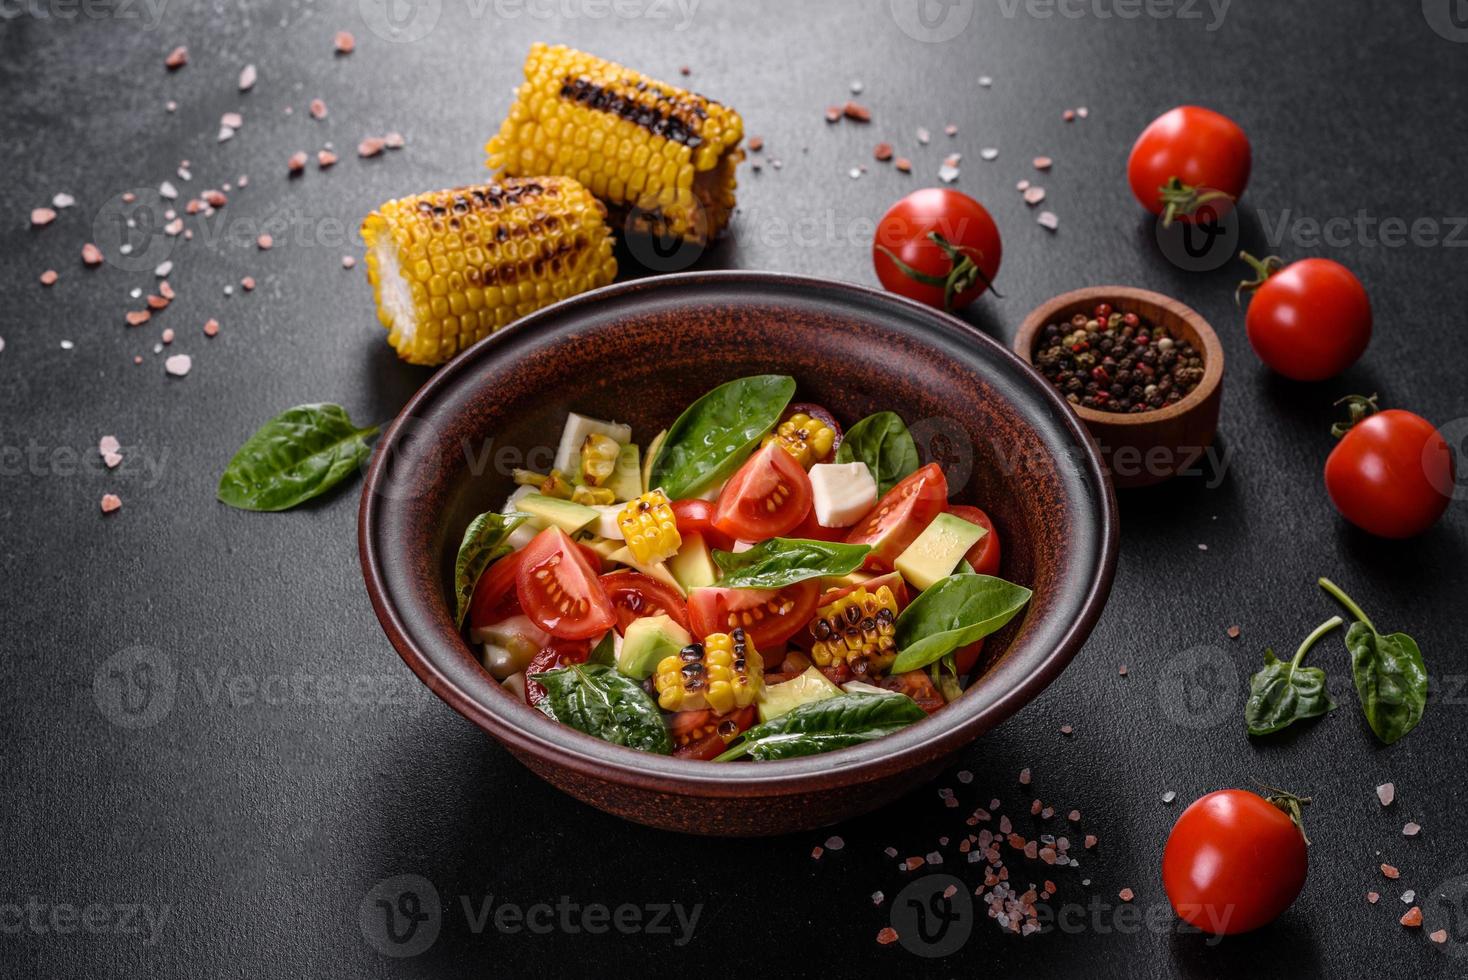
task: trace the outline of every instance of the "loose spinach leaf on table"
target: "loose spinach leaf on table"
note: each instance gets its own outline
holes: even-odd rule
[[[1296,721],[1322,716],[1336,707],[1326,688],[1326,673],[1323,669],[1301,666],[1305,654],[1321,637],[1342,624],[1340,617],[1334,617],[1315,629],[1301,645],[1291,661],[1280,661],[1271,649],[1265,649],[1265,666],[1252,677],[1244,714],[1249,734],[1257,736],[1278,732]]]
[[[786,714],[748,729],[733,746],[714,761],[730,761],[745,757],[765,761],[810,755],[858,744],[890,734],[926,717],[924,710],[904,694],[846,694],[800,705]]]
[[[514,513],[487,512],[476,517],[467,527],[457,553],[455,567],[456,623],[461,627],[478,580],[491,564],[513,550],[506,539],[529,515]]]
[[[1000,629],[1025,606],[1033,594],[1031,590],[996,577],[962,572],[940,580],[923,592],[897,618],[895,639],[899,653],[890,670],[894,674],[922,668],[948,654]]]
[[[866,463],[877,483],[879,497],[885,494],[904,478],[917,470],[921,463],[915,442],[902,419],[892,411],[882,411],[860,420],[847,430],[837,453],[836,462],[845,463],[860,461]]]
[[[766,540],[741,553],[714,550],[713,557],[723,573],[718,585],[724,588],[777,589],[809,578],[844,575],[860,568],[871,546],[802,539],[773,538]]]
[[[358,428],[339,404],[303,404],[286,410],[256,431],[237,451],[218,480],[217,499],[236,508],[254,511],[283,511],[319,495],[357,471],[372,450],[368,440],[380,430],[378,426]]]
[[[797,388],[793,378],[781,375],[759,375],[735,379],[711,390],[688,407],[668,431],[650,468],[650,487],[663,489],[671,500],[692,496],[731,476],[777,422]]]
[[[671,739],[657,706],[640,684],[602,664],[572,664],[567,667],[533,675],[531,679],[545,687],[548,696],[541,706],[553,719],[608,742],[658,754],[671,754]]]
[[[1425,709],[1428,687],[1424,659],[1416,642],[1405,633],[1381,634],[1355,601],[1329,579],[1323,577],[1318,580],[1321,587],[1349,610],[1357,619],[1347,631],[1345,642],[1352,659],[1352,674],[1363,712],[1374,733],[1384,744],[1392,744],[1406,735],[1419,723]]]

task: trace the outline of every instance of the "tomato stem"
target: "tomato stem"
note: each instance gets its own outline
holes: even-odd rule
[[[1301,834],[1302,838],[1307,845],[1311,843],[1303,825],[1303,807],[1312,803],[1311,797],[1304,797],[1255,780],[1256,784],[1269,793],[1266,800],[1273,805],[1288,815]]]
[[[984,274],[977,261],[983,257],[982,252],[970,247],[954,246],[937,231],[930,231],[927,237],[945,253],[950,263],[950,270],[944,275],[940,276],[923,273],[904,262],[885,246],[877,245],[877,249],[889,258],[905,276],[917,282],[944,290],[944,311],[953,312],[953,298],[981,282],[987,291],[991,291],[999,298],[1003,298]]]
[[[1332,425],[1331,432],[1334,437],[1341,438],[1353,427],[1380,409],[1377,403],[1378,395],[1374,394],[1371,396],[1349,395],[1332,403],[1336,406],[1346,405],[1349,413],[1349,420],[1342,422],[1337,422]]]
[[[1164,204],[1163,219],[1164,227],[1169,227],[1178,216],[1193,216],[1201,206],[1219,200],[1235,201],[1234,196],[1222,191],[1192,186],[1184,184],[1180,178],[1173,176],[1159,190],[1159,199]]]
[[[1362,623],[1375,632],[1375,628],[1371,621],[1357,604],[1338,586],[1325,576],[1318,579],[1318,584],[1329,594],[1344,606]]]
[[[1326,621],[1319,626],[1306,637],[1297,650],[1292,660],[1291,666],[1296,668],[1300,665],[1309,649],[1321,638],[1331,631],[1343,624],[1342,618],[1337,615]]]
[[[1250,266],[1255,275],[1255,279],[1241,281],[1235,291],[1236,306],[1241,306],[1241,299],[1243,292],[1247,291],[1251,293],[1265,284],[1270,277],[1284,268],[1284,261],[1277,256],[1268,256],[1262,260],[1258,259],[1246,251],[1240,251],[1240,259]]]

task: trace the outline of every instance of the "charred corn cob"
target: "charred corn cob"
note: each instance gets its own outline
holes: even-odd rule
[[[646,564],[658,562],[674,555],[682,544],[672,509],[663,490],[655,489],[641,495],[624,506],[618,518],[618,525],[622,531],[627,546],[639,563]]]
[[[570,498],[573,502],[589,506],[602,506],[611,505],[615,500],[615,495],[611,489],[603,487],[594,487],[581,485],[575,487]]]
[[[512,473],[513,480],[517,485],[534,487],[536,491],[545,496],[561,499],[572,499],[574,489],[571,484],[559,470],[552,469],[548,475],[543,475],[534,471],[516,468]]]
[[[621,447],[615,440],[603,434],[591,433],[584,439],[580,452],[583,483],[597,488],[612,476]]]
[[[526,314],[568,296],[610,283],[617,272],[605,207],[576,181],[565,177],[537,177],[427,193],[387,202],[365,218],[361,230],[367,246],[366,266],[381,323],[389,330],[389,341],[402,359],[419,364],[441,364],[468,346]]]
[[[735,203],[735,170],[743,157],[741,116],[729,107],[569,47],[535,43],[524,64],[524,81],[500,130],[486,145],[488,167],[507,175],[558,174],[576,178],[618,212],[629,230],[705,243],[725,227]]]
[[[654,680],[660,707],[670,711],[712,710],[716,714],[724,714],[736,708],[743,708],[752,703],[763,681],[763,662],[753,643],[741,628],[727,633],[715,633],[685,647],[677,655],[665,657],[657,666]]]
[[[795,413],[780,423],[775,430],[764,438],[763,445],[775,441],[803,467],[808,470],[817,463],[826,459],[830,453],[835,439],[835,433],[831,426],[817,418],[801,413]]]
[[[847,664],[854,674],[859,676],[885,672],[896,658],[895,621],[898,612],[896,600],[889,586],[882,585],[873,593],[863,586],[819,609],[817,617],[809,627],[812,638],[811,659],[820,667]]]

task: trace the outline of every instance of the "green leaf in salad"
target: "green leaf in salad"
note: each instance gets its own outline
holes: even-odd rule
[[[895,638],[899,653],[889,670],[894,674],[925,667],[946,655],[1002,628],[1026,605],[1033,594],[1031,590],[996,577],[961,572],[941,579],[920,594],[896,619]]]
[[[1318,584],[1351,612],[1357,619],[1346,632],[1345,643],[1351,655],[1353,680],[1367,721],[1379,740],[1388,745],[1396,742],[1418,725],[1424,712],[1428,690],[1428,683],[1424,660],[1417,643],[1405,633],[1381,634],[1357,604],[1328,578],[1320,578]]]
[[[317,496],[356,472],[373,451],[368,440],[380,430],[378,426],[358,428],[339,404],[304,404],[284,411],[257,430],[234,455],[220,477],[216,495],[221,502],[240,509],[272,512],[286,510]]]
[[[1343,623],[1338,615],[1321,624],[1303,641],[1290,661],[1280,661],[1271,649],[1265,649],[1265,666],[1252,676],[1244,713],[1249,735],[1260,736],[1275,733],[1298,721],[1325,715],[1336,707],[1326,688],[1326,673],[1323,669],[1301,666],[1305,655],[1320,638]]]
[[[614,630],[608,630],[597,644],[591,651],[586,662],[590,664],[611,667],[615,666],[615,651]]]
[[[908,697],[895,693],[877,694],[846,694],[822,700],[807,702],[776,718],[746,730],[737,742],[713,761],[729,761],[746,757],[761,761],[799,757],[851,746],[891,734],[925,717],[924,710]]]
[[[672,750],[671,738],[656,704],[639,683],[602,664],[572,664],[567,667],[533,675],[531,679],[542,685],[548,694],[540,707],[553,719],[610,743],[659,754],[670,754]]]
[[[715,388],[690,405],[667,432],[650,467],[649,488],[662,488],[671,500],[690,497],[729,478],[758,445],[761,438],[773,428],[796,391],[795,379],[782,375],[759,375],[736,379]]]
[[[860,568],[871,546],[802,539],[773,538],[766,540],[741,553],[713,550],[713,558],[723,572],[718,584],[724,588],[776,589],[811,578],[844,575]]]
[[[509,536],[529,515],[514,513],[487,512],[476,517],[467,527],[457,553],[455,564],[456,623],[461,626],[468,610],[475,586],[482,575],[493,563],[513,550],[507,540]]]
[[[884,495],[903,479],[919,469],[921,462],[915,442],[903,420],[894,412],[884,411],[863,418],[846,431],[836,457],[836,463],[865,462],[877,483],[879,497]]]

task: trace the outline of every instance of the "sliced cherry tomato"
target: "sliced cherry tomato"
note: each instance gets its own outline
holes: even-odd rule
[[[928,188],[913,192],[893,205],[879,221],[873,243],[873,259],[877,275],[884,289],[940,309],[955,310],[963,308],[991,287],[1002,260],[1002,245],[999,231],[989,212],[975,199],[950,188]]]
[[[522,551],[506,555],[494,562],[480,577],[473,592],[468,616],[471,629],[478,629],[501,621],[521,612],[516,586],[518,570],[523,555]]]
[[[793,650],[786,653],[779,663],[777,670],[771,670],[765,674],[765,685],[776,684],[793,679],[803,673],[811,666],[812,662],[807,654],[799,650]],[[772,665],[766,664],[767,668]]]
[[[775,650],[808,623],[815,611],[820,589],[816,580],[806,580],[778,590],[707,588],[693,589],[688,600],[690,622],[694,635],[701,638],[713,633],[727,632],[736,626],[744,628],[757,650]]]
[[[777,444],[772,442],[759,450],[744,463],[721,491],[712,522],[718,530],[739,540],[756,541],[788,533],[802,522],[812,506],[812,489],[808,475],[795,459]]]
[[[671,504],[677,527],[682,538],[692,534],[701,535],[710,548],[728,551],[733,547],[735,539],[714,527],[713,522],[715,502],[699,499],[675,500]]]
[[[1449,504],[1456,480],[1452,455],[1445,438],[1424,418],[1401,409],[1376,412],[1374,400],[1351,397],[1353,423],[1326,460],[1324,471],[1326,487],[1334,506],[1347,520],[1371,534],[1392,539],[1408,538],[1424,532],[1440,518]]]
[[[591,646],[587,640],[574,640],[552,639],[550,643],[532,658],[525,671],[526,677],[525,693],[527,703],[535,708],[548,696],[543,686],[531,679],[535,674],[548,672],[573,663],[585,663],[589,658]]]
[[[1147,126],[1133,146],[1128,162],[1128,179],[1135,197],[1151,213],[1163,216],[1165,222],[1210,223],[1227,214],[1245,190],[1251,171],[1251,145],[1245,133],[1234,121],[1209,109],[1183,105],[1164,114]]]
[[[893,562],[946,506],[948,491],[945,476],[937,463],[929,463],[899,483],[880,499],[874,508],[853,527],[846,538],[847,543],[871,545],[872,550],[866,558],[866,568],[882,571],[891,570]]]
[[[1273,370],[1296,381],[1319,381],[1334,377],[1355,363],[1366,350],[1372,335],[1373,318],[1369,297],[1363,285],[1347,267],[1328,259],[1310,258],[1287,265],[1274,256],[1259,260],[1245,252],[1241,256],[1254,269],[1257,279],[1240,284],[1239,291],[1253,291],[1246,317],[1247,336],[1257,355]]]
[[[1287,794],[1267,800],[1251,792],[1231,788],[1207,794],[1189,806],[1177,819],[1164,848],[1162,874],[1165,891],[1177,915],[1197,928],[1219,936],[1251,931],[1273,921],[1293,903],[1305,884],[1308,866],[1306,839],[1297,822],[1299,802]]]
[[[904,694],[913,700],[928,714],[932,714],[945,706],[946,702],[925,670],[919,669],[889,676],[880,680],[878,687]]]
[[[839,687],[852,679],[852,672],[850,666],[843,661],[818,668],[827,680]]]
[[[723,752],[730,741],[753,725],[756,715],[755,707],[751,705],[722,716],[714,715],[711,710],[676,712],[669,721],[669,728],[675,747],[673,755],[679,758],[709,761]]]
[[[816,517],[814,506],[812,507],[804,519],[793,531],[789,532],[790,537],[803,539],[836,542],[842,541],[849,532],[849,528],[828,528],[820,525]]]
[[[909,600],[906,582],[896,571],[875,576],[860,583],[828,590],[819,597],[818,607],[823,608],[853,592],[858,588],[865,588],[870,592],[874,592],[884,586],[890,587],[900,613],[905,608]]]
[[[975,573],[995,576],[999,575],[1000,561],[1000,542],[992,521],[984,511],[976,507],[965,505],[953,505],[946,508],[948,513],[960,519],[984,528],[987,533],[966,553],[965,559]]]
[[[584,550],[556,526],[540,532],[523,551],[516,581],[517,592],[523,609],[535,624],[552,635],[565,639],[586,639],[600,635],[616,623],[616,614]]]
[[[960,677],[972,674],[984,647],[984,638],[977,641],[954,652],[955,670]]]
[[[687,606],[683,599],[673,588],[642,573],[634,571],[619,571],[601,576],[600,582],[615,611],[618,634],[625,634],[627,626],[636,619],[647,616],[666,615],[686,630],[689,626]]]

